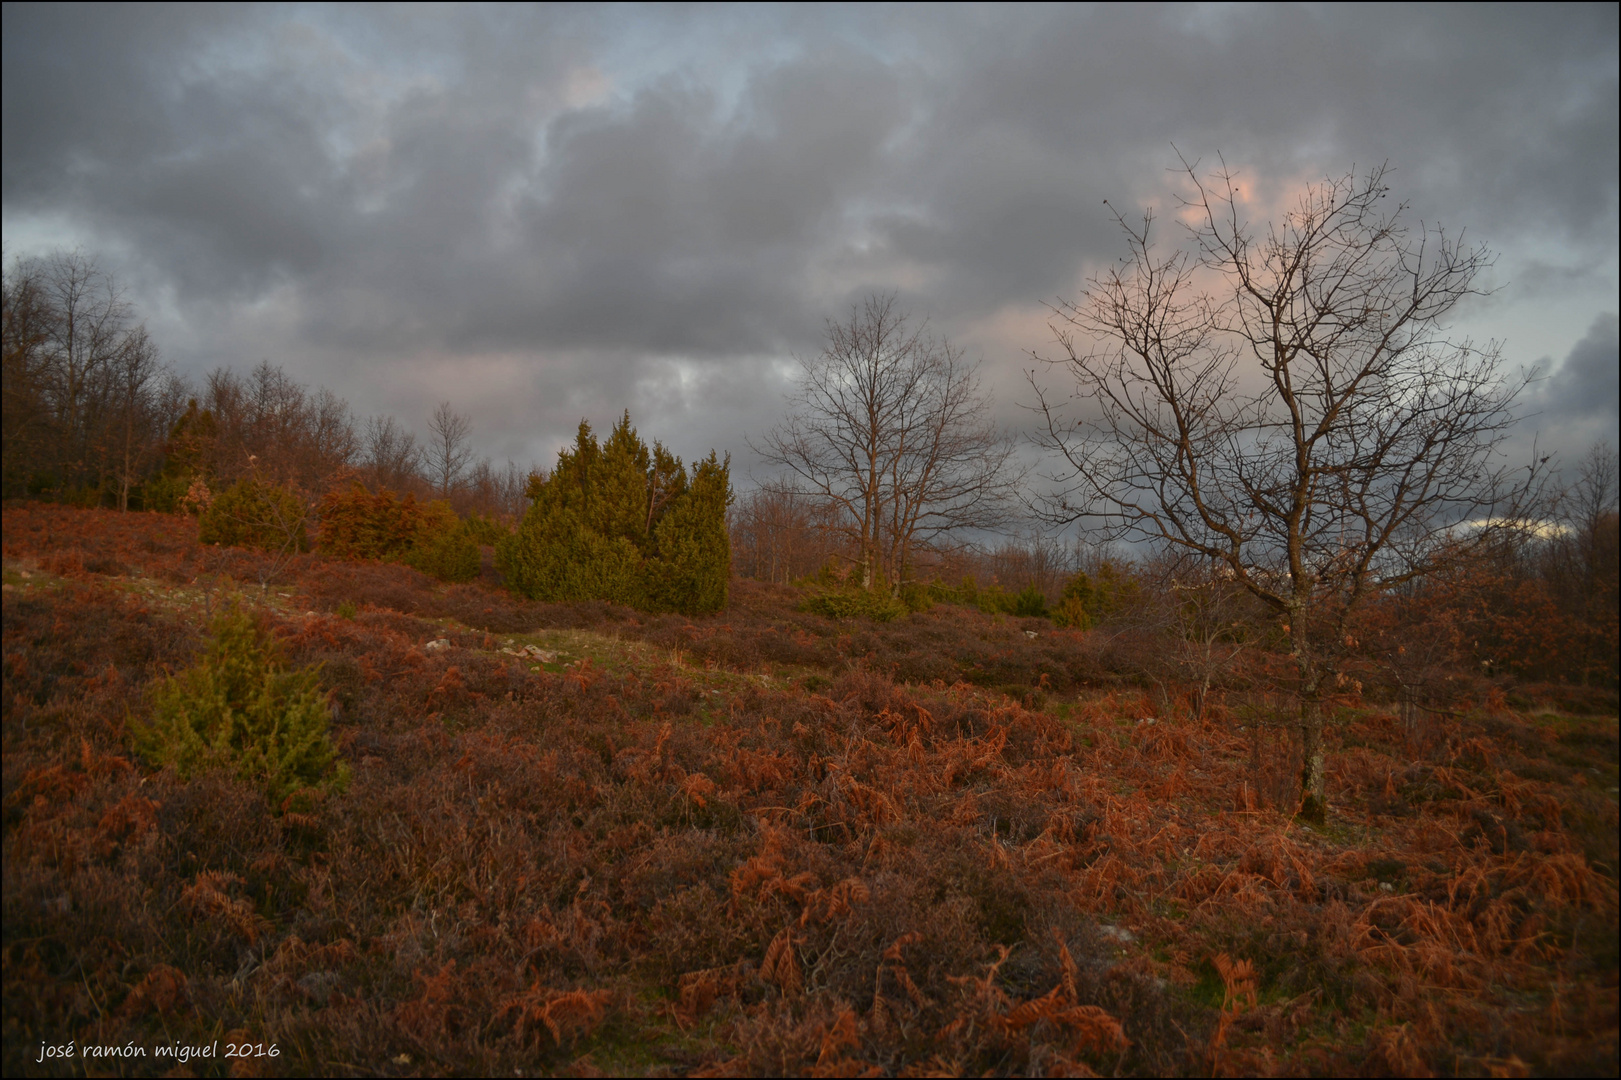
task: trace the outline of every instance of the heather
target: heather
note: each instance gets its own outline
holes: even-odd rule
[[[598,602],[539,604],[481,582],[447,585],[403,566],[296,554],[260,589],[263,552],[198,545],[195,519],[30,505],[4,509],[4,1063],[8,1074],[77,1070],[85,1061],[36,1063],[42,1041],[154,1046],[226,1038],[278,1045],[281,1057],[237,1063],[275,1074],[1205,1074],[1613,1073],[1617,1030],[1616,721],[1605,698],[1529,683],[1473,683],[1445,708],[1406,716],[1374,694],[1341,697],[1328,730],[1331,815],[1320,829],[1293,820],[1298,765],[1283,696],[1229,681],[1195,720],[1183,687],[1158,695],[1126,639],[942,603],[885,623],[800,612],[801,590],[734,580],[727,608],[713,616],[650,615]],[[314,673],[347,785],[306,785],[294,807],[250,771],[162,768],[136,750],[173,680],[207,662],[233,604],[252,611],[262,667]],[[126,1071],[167,1071],[150,1056]]]

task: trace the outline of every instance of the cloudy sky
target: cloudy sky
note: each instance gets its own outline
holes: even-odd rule
[[[1463,230],[1498,253],[1489,295],[1458,313],[1459,332],[1501,340],[1510,370],[1541,364],[1549,376],[1529,393],[1526,430],[1568,456],[1617,431],[1617,7],[1489,6],[839,7],[5,6],[3,18],[3,227],[6,258],[77,246],[118,274],[167,359],[185,373],[269,361],[346,396],[359,413],[392,412],[420,432],[440,399],[470,416],[481,453],[547,464],[581,417],[606,426],[627,406],[639,428],[690,458],[714,446],[753,466],[745,440],[777,421],[798,356],[816,353],[825,321],[871,291],[888,291],[979,360],[1006,423],[1028,426],[1030,351],[1051,353],[1048,302],[1077,296],[1086,278],[1125,252],[1108,207],[1175,207],[1177,153],[1238,169],[1261,220],[1311,180],[1384,163],[1412,218]]]

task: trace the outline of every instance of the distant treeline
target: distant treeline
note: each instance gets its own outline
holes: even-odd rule
[[[1163,655],[1180,655],[1195,642],[1200,686],[1212,681],[1219,657],[1241,655],[1271,634],[1270,619],[1206,566],[1056,540],[1037,531],[990,546],[942,540],[916,548],[889,595],[850,600],[849,579],[860,558],[835,507],[818,498],[766,485],[732,502],[728,464],[714,455],[688,468],[656,442],[650,450],[624,417],[602,443],[585,427],[551,472],[472,458],[469,420],[441,404],[422,440],[391,416],[360,418],[330,390],[309,390],[266,361],[244,376],[221,367],[196,384],[167,368],[114,282],[88,258],[73,255],[12,263],[4,275],[3,495],[79,505],[205,514],[205,533],[223,542],[300,550],[316,542],[336,555],[404,562],[451,581],[478,574],[478,546],[492,544],[507,585],[537,600],[600,598],[646,608],[702,612],[721,608],[731,574],[821,590],[826,614],[891,618],[941,601],[1159,640]],[[1368,615],[1366,636],[1385,671],[1417,688],[1461,671],[1615,685],[1618,676],[1617,473],[1615,449],[1597,445],[1585,456],[1547,529],[1525,530],[1385,599]]]
[[[326,389],[309,390],[266,361],[245,376],[221,367],[197,384],[166,366],[115,282],[90,259],[77,254],[14,262],[5,270],[3,304],[3,497],[33,497],[78,505],[170,511],[184,495],[186,477],[203,474],[220,486],[254,474],[308,493],[318,493],[347,477],[373,487],[450,501],[459,513],[511,519],[523,513],[530,469],[472,459],[467,421],[444,406],[431,422],[429,439],[421,440],[392,416],[358,417],[345,401]]]
[[[493,545],[504,579],[523,595],[546,600],[604,599],[647,609],[701,613],[725,606],[730,568],[726,515],[731,498],[728,465],[713,453],[691,470],[657,443],[650,451],[631,427],[628,413],[600,447],[583,421],[575,448],[561,454],[554,473],[472,458],[469,420],[442,403],[421,441],[390,415],[361,419],[329,389],[309,390],[266,361],[245,376],[221,367],[197,385],[166,367],[114,281],[89,258],[68,255],[13,263],[4,275],[4,498],[38,498],[72,505],[199,515],[203,542],[252,547],[291,556],[315,545],[338,557],[398,561],[449,581],[466,581],[480,573],[479,545]]]

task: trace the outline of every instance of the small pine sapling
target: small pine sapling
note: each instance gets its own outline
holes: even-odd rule
[[[329,707],[315,669],[287,671],[276,648],[252,615],[234,606],[222,612],[214,622],[208,646],[200,663],[162,682],[155,691],[151,723],[131,723],[136,750],[154,764],[173,767],[184,778],[210,768],[227,767],[244,779],[260,782],[274,805],[301,788],[342,789],[350,776],[331,741],[328,729]]]

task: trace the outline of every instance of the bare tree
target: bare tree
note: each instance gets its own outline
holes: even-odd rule
[[[17,260],[6,267],[0,297],[3,331],[3,381],[0,385],[0,407],[3,411],[3,454],[0,463],[4,470],[4,493],[7,498],[25,493],[31,472],[43,462],[50,432],[45,386],[49,355],[46,349],[54,316],[47,298],[42,265],[38,262]]]
[[[827,324],[827,342],[819,357],[801,361],[803,372],[787,421],[764,437],[756,452],[785,470],[785,490],[823,500],[838,512],[837,528],[855,552],[863,588],[899,589],[914,549],[961,528],[993,528],[1005,522],[1011,506],[1013,443],[990,419],[990,400],[961,351],[910,322],[891,296],[874,296],[852,309],[848,322]]]
[[[459,512],[474,513],[509,523],[520,519],[528,504],[527,491],[530,476],[537,470],[522,468],[510,459],[501,467],[497,467],[490,458],[482,458],[467,472],[457,507]]]
[[[796,494],[779,486],[768,484],[752,490],[738,499],[729,512],[734,571],[741,576],[782,583],[814,574],[822,567],[839,539],[830,535],[822,501]]]
[[[4,419],[5,487],[7,494],[52,490],[59,496],[99,501],[110,494],[123,509],[163,435],[153,406],[162,366],[144,328],[137,324],[117,282],[92,258],[75,252],[15,262],[6,269],[4,296]]]
[[[1354,642],[1352,616],[1371,597],[1421,575],[1521,521],[1539,472],[1509,468],[1498,449],[1514,423],[1523,380],[1505,379],[1498,347],[1450,338],[1444,321],[1463,299],[1476,294],[1491,255],[1435,228],[1410,232],[1401,221],[1403,206],[1386,209],[1384,168],[1311,186],[1283,221],[1260,233],[1241,218],[1235,177],[1224,169],[1206,182],[1184,161],[1196,195],[1184,207],[1193,221],[1186,245],[1162,257],[1151,243],[1151,213],[1136,227],[1117,215],[1132,254],[1119,267],[1094,279],[1082,301],[1059,305],[1054,327],[1088,419],[1073,423],[1035,386],[1046,421],[1044,441],[1063,461],[1047,511],[1058,520],[1099,519],[1118,534],[1148,539],[1223,564],[1235,582],[1269,607],[1287,634],[1298,681],[1302,814],[1319,820],[1326,811],[1322,699],[1347,683],[1342,661]]]
[[[1585,537],[1595,534],[1603,517],[1617,513],[1618,491],[1621,487],[1621,467],[1615,447],[1604,440],[1591,445],[1577,466],[1577,480],[1567,494],[1568,512],[1580,534]]]
[[[54,469],[59,483],[66,487],[86,483],[98,457],[95,441],[105,421],[114,360],[129,346],[131,310],[116,282],[91,258],[76,252],[52,256],[44,266],[45,291],[54,314],[48,328],[46,380],[47,397],[56,428]]]
[[[1540,563],[1540,574],[1567,613],[1580,628],[1565,660],[1579,664],[1584,685],[1595,676],[1614,678],[1617,639],[1621,636],[1621,599],[1618,595],[1617,544],[1621,526],[1617,513],[1618,482],[1621,472],[1615,447],[1606,441],[1593,444],[1576,465],[1576,478],[1562,497],[1563,526],[1537,546],[1536,561]]]
[[[429,425],[430,438],[425,449],[426,464],[429,476],[443,498],[449,498],[457,487],[473,455],[469,439],[470,423],[467,418],[455,412],[447,400],[438,406]]]
[[[114,400],[115,430],[111,433],[119,445],[113,465],[119,511],[128,511],[130,491],[144,476],[148,462],[157,455],[164,430],[159,409],[157,380],[162,371],[156,350],[142,327],[128,336],[110,364],[110,380]]]
[[[363,471],[374,488],[406,492],[418,475],[422,453],[414,435],[403,428],[391,415],[369,417],[361,436],[362,446],[360,453]]]

